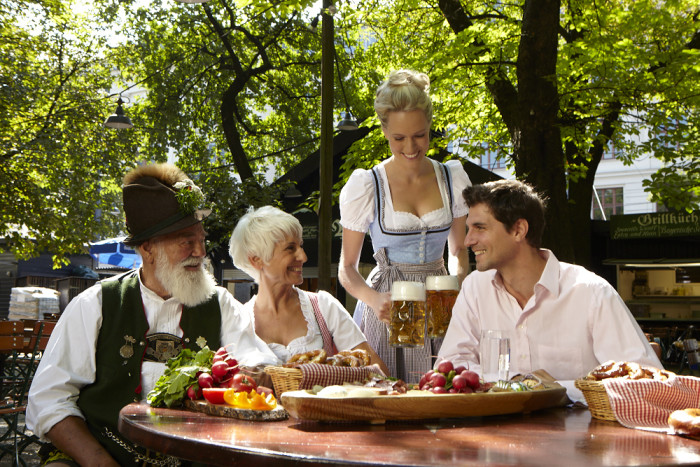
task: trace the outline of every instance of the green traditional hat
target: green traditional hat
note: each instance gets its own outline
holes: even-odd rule
[[[138,167],[125,175],[123,182],[123,203],[129,235],[123,242],[129,246],[136,246],[153,237],[177,231],[200,222],[209,215],[211,211],[203,208],[205,199],[201,191],[184,172],[172,164],[151,164]]]

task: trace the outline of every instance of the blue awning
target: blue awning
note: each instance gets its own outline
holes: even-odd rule
[[[117,238],[107,239],[90,244],[90,254],[102,265],[111,265],[126,269],[131,269],[139,267],[142,261],[140,256],[132,249],[124,244],[123,241],[126,237],[119,237]]]

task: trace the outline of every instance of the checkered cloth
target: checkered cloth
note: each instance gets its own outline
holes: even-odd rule
[[[344,383],[361,382],[375,374],[386,377],[377,364],[364,367],[342,367],[323,364],[310,363],[301,365],[298,367],[302,372],[302,380],[301,378],[299,389],[312,389],[314,385],[326,386],[335,385],[341,385]]]
[[[629,428],[641,429],[650,431],[669,432],[668,417],[673,411],[689,408],[700,408],[700,378],[688,376],[677,376],[672,376],[666,381],[658,381],[649,379],[631,380],[612,378],[602,380],[608,396],[612,410],[619,423]]]

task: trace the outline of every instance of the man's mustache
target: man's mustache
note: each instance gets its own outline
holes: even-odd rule
[[[183,267],[201,267],[203,263],[203,261],[202,260],[192,259],[187,259],[182,261],[180,264]]]

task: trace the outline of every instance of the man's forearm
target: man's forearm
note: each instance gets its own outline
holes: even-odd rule
[[[88,429],[85,421],[78,417],[73,416],[69,416],[56,424],[47,432],[46,437],[51,440],[54,446],[71,457],[81,466],[109,466],[111,467],[119,465],[96,439],[92,435]]]

